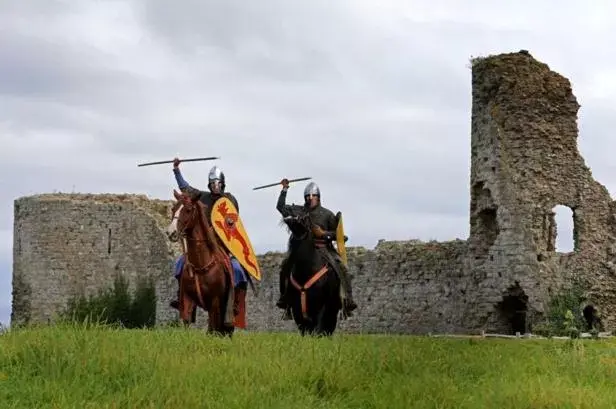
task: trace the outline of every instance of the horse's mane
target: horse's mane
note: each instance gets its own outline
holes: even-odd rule
[[[209,222],[206,218],[206,212],[207,206],[200,202],[201,201],[196,201],[195,204],[198,208],[199,216],[198,214],[200,224],[205,228],[204,233],[207,239],[208,244],[211,250],[216,251],[220,250],[218,241],[213,232],[213,228]]]
[[[278,224],[280,226],[278,227],[283,227],[287,232],[288,233],[290,234],[291,232],[290,228],[286,222],[285,223],[284,217],[281,217]]]

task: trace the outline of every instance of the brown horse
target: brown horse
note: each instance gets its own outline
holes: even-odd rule
[[[208,333],[214,333],[231,336],[234,331],[234,299],[232,265],[229,257],[219,244],[211,225],[205,216],[205,205],[197,198],[178,193],[174,188],[174,196],[178,201],[172,212],[178,238],[182,239],[182,245],[185,259],[182,273],[179,279],[179,306],[180,318],[187,327],[193,321],[197,305],[208,312]]]

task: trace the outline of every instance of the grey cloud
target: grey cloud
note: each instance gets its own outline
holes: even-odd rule
[[[110,67],[103,54],[87,47],[55,43],[42,38],[17,34],[9,32],[0,37],[0,58],[3,62],[0,66],[0,94],[28,98],[61,98],[63,104],[94,108],[111,107],[117,106],[117,102],[124,100],[129,91],[138,91],[139,80],[133,75]]]
[[[26,2],[11,2],[3,4],[3,16],[6,18],[22,17],[27,16],[34,19],[37,17],[49,18],[55,16],[63,14],[70,11],[74,11],[74,5],[71,1],[59,0],[30,0]]]
[[[286,51],[288,55],[294,55],[293,50],[303,51],[307,48],[312,48],[315,53],[329,50],[328,46],[342,40],[335,34],[340,28],[339,24],[343,23],[345,28],[349,28],[353,20],[342,21],[338,18],[346,16],[343,2],[332,3],[321,1],[306,3],[291,3],[278,0],[256,3],[249,3],[238,1],[200,1],[188,0],[184,5],[192,11],[188,13],[166,2],[156,1],[142,2],[144,23],[155,28],[154,34],[159,34],[161,39],[169,41],[174,49],[180,49],[184,45],[183,51],[193,53],[203,46],[225,50],[241,57],[243,51],[249,51],[251,45],[257,52],[260,44]],[[320,43],[320,47],[313,49],[314,43]],[[355,30],[357,34],[362,35],[361,31]]]
[[[320,107],[322,115],[334,117],[342,111],[353,112],[354,105],[374,99],[373,103],[376,107],[383,99],[393,99],[400,103],[430,105],[461,109],[463,90],[468,88],[462,71],[456,70],[455,65],[462,66],[466,60],[459,60],[452,65],[451,61],[437,52],[439,41],[444,42],[450,38],[436,37],[443,26],[428,27],[428,32],[419,29],[404,33],[393,32],[385,27],[373,28],[353,13],[351,3],[338,3],[333,10],[330,3],[310,3],[310,9],[296,3],[271,2],[248,5],[244,2],[201,2],[192,5],[189,17],[167,3],[154,1],[147,4],[145,19],[153,34],[166,39],[177,47],[186,46],[184,52],[194,55],[196,49],[211,47],[221,51],[220,56],[235,62],[232,66],[255,79],[265,80],[271,90],[282,89],[288,99],[292,99],[291,109],[305,102],[301,107],[308,110]],[[289,104],[280,104],[283,111]],[[289,84],[289,76],[294,78]],[[460,36],[459,32],[450,35]]]
[[[370,126],[361,122],[361,118],[374,110],[382,100],[388,96],[375,96],[373,101],[369,95],[360,99],[361,91],[354,90],[352,83],[336,83],[330,81],[325,88],[318,89],[319,82],[309,85],[310,78],[302,77],[303,85],[289,85],[285,88],[277,81],[259,83],[257,79],[252,80],[253,87],[241,88],[228,83],[227,98],[216,99],[223,108],[218,108],[216,113],[228,122],[210,120],[210,130],[220,138],[241,139],[243,134],[254,132],[255,138],[260,140],[263,153],[271,152],[273,147],[279,145],[281,140],[288,139],[288,135],[278,133],[280,128],[289,129],[303,140],[337,137],[341,134],[335,134],[327,129],[327,122],[355,121],[360,125]],[[94,81],[100,88],[80,88],[83,84],[78,75],[75,83],[71,86],[63,84],[65,89],[83,89],[93,103],[64,95],[58,95],[65,104],[69,103],[90,106],[100,115],[92,119],[93,123],[84,121],[84,128],[93,130],[98,138],[105,141],[104,148],[113,153],[139,152],[146,145],[154,145],[162,151],[170,151],[176,145],[197,143],[202,137],[197,124],[189,127],[179,125],[178,129],[172,130],[170,125],[166,126],[165,116],[160,114],[163,110],[151,101],[156,99],[156,93],[159,89],[141,94],[144,88],[137,85],[141,80],[130,76],[106,77]],[[429,106],[429,97],[433,98],[433,105],[440,105],[441,114],[448,114],[447,105],[456,100],[452,95],[458,95],[454,88],[439,95],[436,90],[443,89],[442,79],[440,89],[435,82],[431,87],[421,76],[410,93],[414,98],[413,105],[423,101]],[[267,32],[276,26],[271,13],[264,13],[258,8],[250,20],[259,26],[256,31],[264,29],[267,33],[262,37],[269,41],[268,48],[280,41],[289,30],[272,33]],[[348,61],[346,68],[354,66],[360,67],[370,61],[372,66],[367,66],[366,72],[380,63],[393,68],[399,61],[388,62],[378,54],[371,59],[370,51],[379,49],[374,44],[365,54],[361,64],[354,64],[352,56],[342,57],[337,55],[338,61]],[[333,46],[328,43],[310,43],[311,38],[305,38],[305,47],[299,50],[310,53],[311,49],[321,46],[333,55]],[[110,108],[109,114],[117,114],[125,110],[126,115],[136,115],[135,111],[140,105],[144,114],[131,120],[120,117],[101,116],[101,112]],[[243,38],[252,33],[248,25],[240,22],[240,34],[226,33],[234,37]],[[342,38],[334,32],[338,20],[330,19],[329,29],[318,31],[331,33],[331,39]],[[279,61],[284,69],[284,53],[277,53],[275,48],[269,61]],[[422,67],[418,64],[414,63],[395,70],[402,74],[406,66],[410,74]],[[223,20],[216,16],[216,8],[208,10],[207,16],[218,21]],[[65,54],[63,60],[68,61],[82,58],[77,53],[73,55]],[[361,50],[357,39],[348,38],[343,40],[355,45],[357,52]],[[203,106],[204,115],[209,119],[215,116],[207,113],[213,106]],[[291,24],[291,33],[297,34],[301,24]],[[401,84],[392,80],[390,88],[404,89]],[[171,116],[178,113],[171,104],[166,111]],[[151,124],[147,119],[147,113],[158,116]],[[26,111],[23,116],[32,121],[32,111]],[[262,24],[257,17],[265,17],[271,24]],[[233,55],[226,56],[229,60],[227,65],[234,66]],[[221,96],[220,86],[212,92],[216,97]],[[314,127],[320,128],[318,136],[310,133]],[[353,33],[362,33],[358,24],[355,24]],[[300,20],[304,21],[310,13],[301,13]],[[182,30],[189,30],[192,25],[183,23]],[[234,127],[235,118],[245,118]],[[269,103],[269,110],[262,109],[265,101]],[[253,67],[249,67],[251,76],[257,74]],[[239,76],[238,81],[243,86],[248,85]],[[225,29],[229,29],[234,23],[225,23]],[[221,32],[215,32],[224,37],[225,31],[220,27]],[[198,17],[195,21],[200,23],[199,27],[205,27]],[[200,86],[211,85],[213,81],[207,81]],[[199,12],[194,12],[190,16],[199,17]],[[162,14],[168,16],[170,10],[164,10]],[[404,55],[392,51],[391,55]],[[308,60],[315,61],[315,59],[308,55]],[[66,111],[71,110],[72,106],[66,106]],[[393,74],[391,70],[382,74]],[[208,24],[205,31],[212,29]],[[26,45],[19,49],[28,50]],[[246,120],[246,112],[251,112]],[[296,125],[288,125],[291,120]],[[451,76],[442,75],[443,79]],[[363,32],[364,38],[369,36]],[[43,63],[38,66],[48,66]],[[271,73],[271,67],[266,72]],[[323,65],[328,66],[326,60]],[[387,75],[380,76],[387,79]],[[238,71],[243,74],[249,73]]]

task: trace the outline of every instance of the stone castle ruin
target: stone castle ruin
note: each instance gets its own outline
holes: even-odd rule
[[[586,289],[585,312],[594,312],[607,330],[616,324],[616,240],[615,204],[605,187],[594,180],[577,148],[577,114],[579,107],[569,81],[524,51],[473,60],[472,70],[472,95],[470,235],[467,241],[431,242],[380,242],[374,250],[353,247],[348,250],[350,268],[359,309],[353,318],[341,322],[340,331],[352,332],[435,333],[467,333],[481,330],[504,333],[527,332],[544,317],[549,299],[578,281]],[[178,315],[167,305],[177,287],[172,276],[172,263],[179,250],[167,240],[164,230],[170,220],[170,202],[129,195],[46,194],[15,199],[14,218],[13,323],[50,321],[71,296],[110,286],[116,273],[124,274],[131,282],[147,276],[156,282],[158,324],[176,320]],[[258,299],[250,292],[248,298],[249,330],[295,330],[292,321],[281,321],[281,311],[276,308],[278,269],[284,254],[268,253],[259,257],[263,272]],[[555,252],[556,224],[552,209],[559,204],[569,207],[573,212],[575,247],[571,253]]]

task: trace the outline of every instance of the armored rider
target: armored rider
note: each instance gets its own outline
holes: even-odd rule
[[[289,186],[289,182],[286,178],[281,181],[282,187],[277,203],[276,207],[283,217],[293,216],[308,212],[310,216],[312,223],[320,227],[323,231],[327,243],[324,247],[319,248],[337,271],[339,275],[345,294],[345,302],[343,307],[346,315],[350,316],[352,311],[358,308],[352,297],[352,288],[347,268],[343,263],[338,253],[331,243],[336,237],[336,230],[338,226],[338,220],[332,211],[322,206],[321,199],[320,189],[314,182],[310,182],[306,187],[304,191],[304,206],[294,205],[296,204],[286,205],[286,198]],[[286,283],[290,276],[293,266],[292,256],[289,245],[289,251],[286,258],[282,263],[280,273],[280,297],[276,304],[280,309],[286,309],[287,307],[285,296]]]
[[[237,200],[234,195],[229,192],[225,192],[226,184],[224,173],[217,166],[213,166],[210,170],[208,176],[208,188],[209,192],[200,190],[193,187],[184,179],[179,168],[181,160],[175,157],[173,164],[173,171],[178,186],[181,191],[194,197],[198,197],[200,201],[206,205],[206,216],[209,221],[211,216],[212,207],[216,200],[223,196],[229,199],[236,208],[239,215],[239,205]],[[247,289],[247,282],[250,278],[236,258],[231,254],[229,254],[234,274],[235,287],[243,291]],[[185,256],[181,255],[176,261],[175,266],[175,278],[179,281],[183,268]],[[171,308],[179,309],[179,287],[177,293],[178,300],[174,300],[170,302]]]

